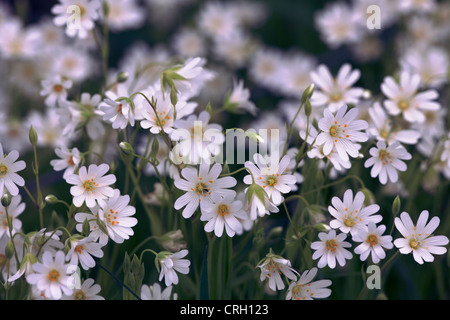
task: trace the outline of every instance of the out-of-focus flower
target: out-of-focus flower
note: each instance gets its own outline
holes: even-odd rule
[[[96,201],[104,199],[114,196],[114,190],[109,186],[116,182],[116,178],[113,174],[105,175],[110,169],[109,165],[105,164],[96,165],[92,163],[87,169],[84,165],[80,168],[78,174],[74,174],[70,175],[65,178],[66,182],[73,185],[70,190],[73,197],[73,202],[76,207],[80,207],[85,202],[88,207],[90,208],[94,207],[97,203]]]
[[[392,182],[397,182],[398,178],[397,170],[400,171],[406,171],[407,167],[405,163],[401,160],[408,160],[413,157],[407,151],[399,142],[395,142],[388,146],[387,147],[385,141],[378,141],[377,146],[372,148],[369,150],[371,157],[365,161],[364,166],[367,168],[373,166],[371,170],[371,176],[374,178],[378,176],[381,183],[386,185],[388,179]]]
[[[352,157],[358,157],[359,152],[355,142],[364,142],[368,140],[368,134],[359,131],[362,130],[367,129],[368,123],[363,120],[357,120],[358,110],[357,108],[353,108],[347,111],[347,106],[345,105],[340,108],[334,116],[329,109],[324,109],[324,117],[319,120],[318,125],[322,132],[316,137],[316,144],[320,146],[323,145],[323,153],[327,156],[335,148],[340,157],[344,160],[349,160],[348,154]]]
[[[24,186],[25,180],[20,176],[16,172],[23,170],[27,166],[23,160],[17,161],[19,154],[17,150],[12,150],[9,154],[5,156],[2,145],[0,142],[0,194],[3,195],[7,190],[12,196],[16,196],[19,194],[19,190],[17,186]]]
[[[432,233],[436,230],[439,225],[440,221],[439,217],[434,217],[427,223],[429,216],[429,212],[425,210],[421,212],[416,224],[415,226],[410,216],[406,211],[401,213],[400,218],[396,217],[395,220],[395,225],[398,231],[402,234],[403,238],[399,238],[394,241],[394,245],[398,248],[401,254],[408,254],[412,252],[415,261],[420,264],[424,262],[433,262],[434,258],[433,254],[441,255],[446,253],[447,249],[443,247],[449,243],[448,237],[443,235],[436,236],[432,236]]]
[[[107,22],[110,29],[114,32],[119,32],[130,29],[135,29],[139,28],[144,24],[145,20],[145,12],[142,8],[138,6],[136,0],[107,0],[108,7],[108,11]]]
[[[230,38],[221,39],[217,39],[214,43],[213,49],[215,54],[218,57],[223,59],[227,65],[233,69],[240,69],[245,67],[248,61],[252,56],[257,47],[257,41],[251,37],[247,34],[239,31],[236,35]]]
[[[357,82],[360,77],[360,70],[351,70],[351,64],[343,64],[339,70],[336,78],[333,77],[328,68],[324,65],[320,65],[317,70],[310,73],[311,80],[319,87],[314,92],[311,98],[311,102],[312,106],[326,106],[331,112],[335,112],[345,104],[357,104],[363,96],[364,90],[363,88],[355,87],[351,87]]]
[[[205,40],[201,34],[197,31],[193,29],[183,28],[174,34],[172,41],[172,45],[176,53],[184,57],[196,57],[205,55],[207,49]]]
[[[438,92],[432,89],[417,93],[420,82],[420,76],[417,74],[410,74],[404,70],[400,75],[400,80],[399,84],[390,76],[386,77],[381,85],[381,90],[389,99],[384,101],[384,105],[390,114],[395,115],[401,114],[407,122],[416,122],[423,123],[425,120],[425,116],[422,111],[431,110],[435,111],[441,108],[440,104],[434,100],[438,98]]]
[[[73,292],[69,285],[70,281],[68,272],[69,264],[65,264],[65,255],[63,251],[57,251],[55,255],[48,251],[44,251],[42,258],[42,262],[38,262],[32,265],[34,272],[26,277],[28,283],[36,287],[39,291],[44,291],[46,297],[57,300],[61,299],[62,294],[69,295]]]
[[[148,285],[142,285],[141,290],[141,299],[144,300],[171,300],[171,296],[173,287],[169,286],[162,290],[160,284],[157,282],[150,286]],[[173,300],[177,300],[177,295],[178,294],[174,293],[173,298]]]
[[[383,236],[387,226],[381,225],[377,227],[375,223],[371,222],[367,224],[367,228],[360,229],[354,236],[353,234],[352,240],[356,242],[362,242],[353,250],[356,254],[360,255],[360,260],[364,261],[371,255],[372,262],[376,264],[386,257],[385,250],[382,248],[389,249],[393,248],[392,240],[392,236],[389,235]]]
[[[250,93],[249,89],[245,88],[244,87],[243,79],[238,82],[235,81],[232,90],[225,103],[225,106],[228,111],[233,112],[239,113],[247,111],[255,117],[258,109],[252,101],[250,101]]]
[[[396,141],[407,144],[416,144],[421,136],[421,132],[414,130],[403,130],[392,127],[392,123],[385,112],[381,106],[379,102],[375,102],[371,108],[369,108],[369,112],[373,125],[369,125],[367,132],[378,140],[385,141],[389,144],[391,144]]]
[[[378,212],[380,208],[378,205],[374,204],[368,206],[364,206],[365,197],[363,192],[360,191],[356,193],[355,197],[353,199],[353,191],[349,188],[344,194],[342,202],[338,197],[333,197],[331,201],[333,206],[329,206],[328,209],[330,213],[335,219],[330,222],[330,226],[335,229],[339,229],[343,232],[346,233],[350,232],[353,236],[360,230],[365,228],[369,223],[379,223],[382,219],[382,215],[374,215],[374,213]]]
[[[215,1],[211,2],[207,2],[200,10],[198,20],[198,27],[200,31],[216,40],[223,39],[228,39],[236,35],[239,30],[239,21],[230,6],[225,3]]]
[[[46,96],[45,100],[45,104],[50,107],[54,107],[61,106],[61,103],[67,99],[67,90],[72,87],[72,81],[64,78],[59,75],[55,75],[50,79],[42,80],[41,84],[42,84],[41,96]]]
[[[63,134],[63,128],[61,124],[61,117],[60,108],[47,108],[43,114],[37,111],[33,111],[28,115],[27,120],[28,126],[32,125],[37,133],[38,138],[37,145],[42,146],[54,148],[59,147],[63,145],[68,145],[73,138],[74,140],[74,136],[67,136]]]
[[[93,30],[95,26],[95,21],[99,19],[100,16],[101,2],[97,0],[59,0],[59,4],[57,4],[52,7],[51,12],[56,15],[53,20],[54,24],[58,26],[66,26],[65,32],[69,37],[73,37],[77,36],[83,39],[87,37],[89,32]]]
[[[344,2],[335,2],[330,4],[316,14],[315,19],[315,23],[319,31],[324,42],[332,48],[336,48],[344,44],[349,44],[357,42],[362,36],[364,29],[360,25],[359,15],[354,12],[351,7]]]
[[[328,233],[324,232],[320,232],[318,235],[320,241],[316,241],[311,244],[311,248],[315,251],[312,257],[313,261],[319,259],[318,264],[318,268],[322,268],[327,265],[333,270],[336,266],[336,259],[340,266],[344,266],[346,262],[345,259],[352,259],[352,253],[346,249],[351,247],[350,243],[345,241],[347,234],[345,233],[336,234],[336,230],[332,229]]]
[[[187,192],[177,199],[174,204],[175,209],[179,210],[184,207],[182,214],[184,218],[188,218],[192,216],[200,204],[200,206],[202,213],[204,210],[204,206],[206,202],[213,203],[216,201],[220,201],[222,197],[229,195],[233,197],[236,195],[236,191],[228,189],[234,187],[237,182],[235,178],[231,177],[226,177],[218,178],[222,171],[222,166],[216,162],[210,169],[209,163],[202,163],[199,167],[198,171],[194,168],[190,167],[184,168],[181,172],[182,178],[177,179],[173,182],[177,188]]]
[[[311,300],[319,298],[328,298],[331,294],[331,289],[327,288],[332,284],[332,280],[320,280],[312,282],[317,273],[318,269],[314,267],[310,270],[308,270],[302,273],[298,281],[293,282],[289,285],[288,292],[286,296],[286,300]]]
[[[7,59],[14,58],[30,58],[34,56],[37,52],[36,34],[27,30],[23,29],[21,21],[17,19],[11,19],[0,24],[0,33],[2,36],[0,39],[0,56]]]

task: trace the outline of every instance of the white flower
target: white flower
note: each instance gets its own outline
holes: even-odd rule
[[[356,242],[363,242],[355,248],[354,251],[356,254],[360,255],[360,260],[364,261],[371,255],[372,262],[376,264],[386,257],[385,250],[382,248],[389,249],[393,248],[392,240],[392,236],[389,235],[383,236],[383,234],[387,228],[383,225],[377,227],[375,223],[369,221],[367,228],[359,229],[357,233],[353,235],[352,240]]]
[[[130,199],[129,195],[122,196],[119,189],[114,189],[113,195],[108,199],[99,199],[98,201],[99,207],[98,214],[100,221],[102,221],[106,227],[109,236],[115,243],[121,243],[125,240],[129,239],[129,236],[133,235],[134,233],[132,229],[137,223],[137,219],[131,216],[136,213],[135,207],[129,205]]]
[[[410,49],[401,57],[400,62],[402,69],[412,74],[417,74],[420,76],[421,82],[424,86],[435,88],[439,88],[448,81],[447,76],[447,72],[449,65],[449,58],[446,51],[437,47],[427,47],[414,48]]]
[[[212,2],[208,2],[201,8],[198,19],[198,28],[207,35],[215,39],[228,39],[236,35],[239,25],[239,21],[234,11],[225,3],[214,1]]]
[[[279,205],[284,199],[282,195],[290,192],[293,185],[295,185],[297,181],[295,176],[286,171],[290,162],[290,158],[286,154],[280,161],[268,163],[260,154],[255,154],[254,157],[255,164],[250,161],[245,162],[245,167],[251,171],[252,175],[248,175],[244,177],[244,183],[249,184],[255,183],[263,187],[269,198],[275,205]]]
[[[282,258],[282,257],[269,252],[266,256],[262,261],[258,263],[257,267],[261,269],[260,280],[263,281],[268,279],[268,287],[274,291],[278,290],[282,290],[286,287],[281,277],[281,274],[285,275],[288,279],[293,280],[297,280],[296,272],[291,266],[291,262],[287,259]]]
[[[109,27],[111,31],[118,32],[130,29],[135,29],[141,27],[145,21],[145,12],[137,4],[135,0],[108,0],[108,4],[109,10],[107,18],[107,22]]]
[[[398,178],[397,170],[400,171],[406,171],[407,167],[405,163],[401,160],[409,160],[412,156],[407,151],[399,142],[395,142],[387,147],[385,141],[377,141],[377,147],[374,147],[369,150],[371,157],[365,161],[364,166],[367,168],[373,166],[371,170],[371,177],[379,177],[379,181],[383,184],[387,183],[388,179],[392,182],[397,182]]]
[[[360,77],[360,70],[351,70],[351,64],[343,64],[339,70],[336,78],[333,77],[328,68],[324,65],[320,65],[316,71],[311,72],[310,76],[312,81],[318,86],[314,91],[310,101],[312,106],[327,106],[331,112],[335,112],[344,104],[357,104],[363,96],[364,90],[365,89],[357,87],[353,88],[352,86],[357,82]]]
[[[402,234],[403,238],[399,238],[394,241],[394,245],[398,248],[401,254],[408,254],[412,252],[415,261],[420,264],[424,262],[433,262],[434,260],[433,254],[441,255],[447,252],[446,246],[449,242],[448,237],[443,235],[433,236],[432,234],[439,225],[440,221],[439,217],[434,217],[427,223],[429,217],[429,213],[427,210],[423,210],[418,218],[416,226],[414,225],[408,213],[404,212],[401,213],[400,218],[396,217],[395,220],[395,225],[398,231]]]
[[[319,31],[324,42],[332,48],[336,48],[344,44],[354,43],[361,39],[363,28],[360,24],[359,16],[354,12],[350,6],[343,2],[333,2],[327,6],[321,11],[316,14],[315,19],[315,23]]]
[[[25,30],[22,25],[21,19],[9,19],[0,24],[0,33],[2,36],[0,39],[0,53],[2,57],[6,59],[23,58],[30,58],[36,55],[37,51],[37,42],[38,38],[35,33],[30,30]]]
[[[55,171],[65,170],[63,176],[64,179],[70,175],[74,173],[74,171],[78,166],[81,160],[80,153],[78,149],[74,148],[70,150],[64,145],[55,149],[55,153],[62,159],[51,160],[50,163],[53,167]]]
[[[370,125],[367,131],[370,135],[374,136],[377,140],[381,140],[386,141],[389,145],[396,141],[407,144],[416,144],[421,136],[420,132],[416,130],[401,130],[393,127],[391,122],[387,115],[379,103],[375,102],[371,108],[370,107],[368,111],[372,121],[373,125]]]
[[[117,91],[110,90],[105,93],[106,97],[99,105],[99,109],[103,114],[103,119],[112,123],[112,127],[115,129],[125,129],[129,123],[133,127],[135,123],[135,116],[133,108],[127,101],[119,98],[129,97],[128,90],[124,84],[119,84],[116,89]]]
[[[169,286],[162,290],[160,284],[157,282],[150,286],[146,285],[142,285],[141,290],[141,299],[144,300],[171,300],[172,286]],[[173,300],[177,300],[177,294],[173,294]]]
[[[328,156],[335,147],[340,157],[345,161],[349,159],[348,155],[354,158],[359,156],[359,149],[354,142],[364,142],[368,140],[367,134],[359,131],[362,130],[367,129],[368,123],[363,120],[355,120],[358,114],[358,108],[352,108],[347,113],[347,106],[343,105],[334,116],[329,109],[324,109],[324,117],[319,120],[318,123],[319,129],[323,131],[316,137],[316,144],[320,146],[323,145],[323,153]]]
[[[159,279],[160,282],[164,277],[166,286],[169,286],[173,284],[177,285],[179,280],[178,277],[177,272],[183,274],[188,274],[189,272],[190,261],[186,259],[182,259],[188,254],[188,250],[184,249],[176,253],[165,252],[158,254],[158,262],[161,268]]]
[[[17,186],[24,186],[25,182],[23,178],[16,173],[17,172],[25,169],[26,165],[23,160],[17,161],[19,154],[17,150],[13,150],[7,155],[4,154],[2,145],[0,142],[0,194],[3,195],[6,190],[13,196],[18,195],[19,191]]]
[[[184,57],[189,57],[204,56],[206,53],[206,45],[205,40],[199,32],[193,29],[183,28],[175,34],[172,40],[174,49],[176,53]]]
[[[39,290],[44,292],[46,297],[57,300],[61,299],[63,293],[66,295],[70,295],[73,290],[69,288],[70,284],[70,278],[68,274],[68,270],[69,264],[65,264],[65,255],[63,251],[57,251],[55,255],[48,251],[45,251],[42,256],[42,262],[35,263],[32,267],[35,273],[29,274],[26,278],[27,282],[35,287]]]
[[[273,91],[278,92],[281,86],[279,79],[285,74],[284,61],[285,60],[282,54],[279,50],[271,48],[265,48],[263,47],[256,51],[250,63],[249,70],[249,75],[254,82],[260,85]]]
[[[396,83],[394,79],[390,76],[386,77],[381,85],[381,91],[389,98],[383,102],[390,115],[397,115],[402,114],[404,119],[410,122],[416,122],[423,123],[425,120],[425,116],[422,111],[431,110],[435,111],[441,108],[440,104],[434,100],[438,98],[438,92],[432,89],[417,93],[420,82],[420,76],[416,74],[410,74],[404,70],[400,75],[400,82]]]
[[[61,250],[64,248],[64,244],[61,242],[60,238],[62,234],[61,229],[54,232],[49,231],[45,232],[46,229],[42,229],[34,234],[30,237],[30,242],[32,245],[30,250],[31,254],[37,256],[39,251],[41,255],[37,257],[41,258],[44,252],[48,252],[55,256],[56,252]]]
[[[50,107],[62,106],[61,105],[62,102],[66,101],[67,97],[67,90],[72,87],[72,81],[67,79],[63,79],[60,75],[56,75],[50,79],[44,80],[43,79],[41,83],[43,88],[40,92],[41,96],[46,96],[45,100],[45,104]]]
[[[11,197],[11,202],[7,209],[8,209],[8,215],[9,221],[6,215],[6,210],[0,202],[0,239],[3,235],[10,236],[9,229],[10,225],[12,225],[11,232],[13,235],[17,232],[21,231],[22,223],[17,217],[25,210],[26,205],[22,201],[21,194]]]
[[[235,200],[234,196],[228,195],[221,200],[214,203],[206,202],[203,205],[202,214],[200,218],[201,221],[207,221],[204,228],[206,232],[214,232],[217,237],[221,237],[223,233],[224,229],[229,237],[233,237],[237,233],[242,232],[242,226],[239,219],[246,219],[247,215],[242,208],[243,206],[241,201]]]
[[[244,206],[246,206],[249,212],[249,217],[251,221],[255,221],[258,217],[262,217],[271,213],[275,213],[280,212],[278,208],[269,198],[265,191],[260,185],[255,183],[245,189],[245,199]]]
[[[60,47],[52,51],[51,56],[54,59],[50,62],[52,67],[49,71],[50,74],[60,74],[64,79],[69,79],[75,83],[79,83],[86,79],[96,71],[95,67],[95,62],[87,50],[79,48],[75,50],[71,47]]]
[[[71,295],[66,295],[64,294],[61,299],[62,300],[106,300],[101,296],[97,294],[101,292],[101,288],[99,284],[95,284],[95,280],[91,278],[87,278],[81,285],[81,289],[75,289]]]
[[[103,245],[94,241],[94,238],[90,237],[87,237],[80,240],[70,240],[71,248],[68,252],[66,256],[66,261],[70,261],[70,265],[78,265],[79,262],[83,269],[87,270],[94,267],[96,265],[95,261],[92,256],[99,258],[103,257],[103,252],[101,249]]]
[[[174,205],[175,209],[179,210],[184,207],[182,214],[184,218],[190,218],[194,213],[200,204],[201,211],[204,212],[204,202],[212,203],[220,200],[228,195],[234,197],[236,194],[236,191],[227,189],[234,187],[237,182],[235,178],[231,177],[226,177],[218,178],[222,171],[222,166],[216,162],[210,169],[210,164],[203,163],[199,165],[198,172],[196,168],[188,167],[184,168],[181,172],[181,177],[173,182],[177,188],[187,192],[177,199]]]
[[[173,152],[179,154],[181,160],[186,164],[197,164],[203,162],[211,162],[215,156],[219,155],[222,150],[222,145],[226,139],[222,131],[222,126],[209,123],[210,117],[209,113],[206,111],[202,111],[198,116],[194,115],[190,115],[187,119],[177,119],[174,126],[178,128],[172,132],[171,137],[173,141],[178,141],[173,150]]]
[[[92,164],[87,168],[84,166],[79,169],[79,173],[70,175],[66,179],[67,183],[72,184],[70,191],[73,197],[73,202],[76,207],[80,207],[85,202],[90,209],[96,205],[96,200],[101,200],[114,195],[114,190],[109,185],[116,183],[116,177],[112,174],[104,176],[109,170],[109,165],[105,164],[98,165]]]
[[[315,251],[312,257],[313,260],[320,259],[318,262],[318,267],[321,268],[325,267],[327,265],[333,270],[336,266],[336,259],[340,266],[344,266],[346,262],[345,259],[352,259],[352,253],[345,248],[351,247],[351,243],[344,241],[348,235],[345,233],[336,234],[336,230],[332,229],[328,233],[324,232],[320,232],[318,236],[321,241],[316,241],[311,244],[311,248]]]
[[[64,145],[69,145],[71,140],[74,139],[74,136],[67,136],[63,134],[63,127],[61,123],[62,120],[61,115],[61,111],[64,109],[59,107],[60,108],[46,108],[43,114],[35,110],[31,111],[29,115],[27,120],[28,126],[32,125],[34,128],[38,136],[37,145],[40,146],[55,148]]]
[[[198,57],[193,57],[187,59],[182,66],[178,66],[174,72],[178,75],[182,77],[182,79],[174,79],[173,81],[179,95],[180,96],[186,99],[197,95],[204,83],[213,79],[214,75],[209,71],[204,68],[206,61],[204,58]]]
[[[244,88],[244,84],[242,80],[238,82],[234,82],[233,90],[231,92],[227,100],[228,109],[234,112],[239,112],[246,111],[255,116],[258,110],[254,103],[250,99],[250,92],[248,88]]]
[[[82,39],[87,38],[88,34],[95,26],[95,22],[99,17],[99,12],[101,8],[101,2],[97,0],[58,0],[61,2],[53,6],[51,12],[56,15],[52,21],[58,26],[66,25],[66,33],[69,37],[73,37],[77,36]],[[74,16],[79,12],[79,16]]]
[[[330,222],[330,226],[335,229],[340,229],[340,231],[346,233],[350,232],[353,236],[360,230],[365,228],[369,223],[379,223],[382,219],[382,215],[372,215],[379,211],[380,207],[375,204],[370,205],[366,207],[364,204],[365,197],[362,191],[357,192],[354,199],[352,190],[350,188],[344,192],[343,201],[337,197],[333,197],[331,201],[333,205],[328,207],[329,212],[335,219]]]
[[[171,101],[167,95],[164,97],[160,87],[156,86],[152,86],[145,90],[142,91],[150,101],[154,100],[154,106],[151,105],[140,95],[136,97],[136,105],[141,105],[141,112],[143,119],[140,123],[142,128],[149,129],[152,134],[157,134],[162,130],[168,134],[169,134],[173,131],[174,117],[174,110],[181,108],[187,103],[182,100],[178,100],[174,108]],[[178,113],[176,117],[179,117]]]
[[[308,270],[302,273],[299,280],[291,283],[288,289],[288,292],[286,296],[286,300],[312,300],[318,298],[328,298],[331,294],[331,289],[327,288],[332,284],[332,280],[320,280],[312,282],[317,273],[318,269],[314,267],[310,270]]]

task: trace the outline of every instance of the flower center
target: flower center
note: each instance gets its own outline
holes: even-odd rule
[[[337,102],[341,101],[343,96],[341,92],[336,90],[337,91],[332,92],[329,96],[329,98],[331,101],[332,102]]]
[[[424,113],[425,115],[426,121],[425,119],[426,123],[427,123],[431,124],[435,122],[436,120],[436,113],[432,111],[428,111]]]
[[[405,99],[402,99],[398,101],[397,105],[399,109],[403,111],[407,110],[410,106],[410,102],[409,101]]]
[[[372,234],[371,234],[367,237],[367,241],[371,247],[372,246],[379,244],[378,243],[378,237],[376,235]]]
[[[205,183],[201,182],[199,184],[198,182],[195,188],[195,192],[196,191],[198,195],[204,194],[209,192],[209,188],[207,187]]]
[[[272,175],[267,178],[266,183],[267,185],[272,187],[276,185],[277,183],[277,179],[275,175]]]
[[[72,157],[71,155],[67,162],[70,166],[74,166],[75,164],[73,159],[73,155]]]
[[[58,281],[60,275],[58,271],[56,270],[51,270],[48,275],[48,280],[53,282]]]
[[[120,213],[117,211],[112,210],[114,209],[109,209],[109,213],[107,213],[105,217],[106,217],[108,223],[110,223],[113,227],[115,224],[119,224],[119,221],[117,221],[117,215]]]
[[[269,272],[268,276],[271,277],[271,273],[274,274],[276,273],[281,274],[280,268],[276,262],[270,262],[267,267],[267,269]]]
[[[389,161],[389,163],[393,163],[392,162],[391,158],[392,159],[390,154],[387,150],[383,149],[379,151],[379,158],[382,162],[383,165],[386,165]]]
[[[81,290],[77,291],[74,295],[74,300],[86,300],[86,297],[85,293]]]
[[[389,130],[383,129],[380,131],[380,135],[383,139],[387,140],[388,139],[390,134]]]
[[[5,165],[1,164],[0,165],[0,177],[4,176],[8,172],[8,168]]]
[[[218,213],[220,216],[224,216],[229,214],[229,210],[227,205],[226,204],[222,204],[218,206]]]
[[[54,84],[52,88],[53,92],[59,93],[63,91],[64,87],[63,86],[59,84]]]
[[[330,239],[332,240],[327,240],[326,243],[327,250],[333,252],[337,249],[338,245],[334,239]]]
[[[83,250],[84,249],[82,245],[77,245],[79,246],[76,246],[74,250],[79,254],[81,254]]]
[[[354,218],[351,216],[345,216],[343,220],[345,226],[349,227],[353,227],[356,223]]]
[[[155,115],[154,119],[155,123],[159,126],[164,126],[167,121],[171,119],[171,118],[165,111],[163,112],[158,112],[158,116],[156,117]],[[194,132],[194,128],[191,129],[193,135]]]
[[[421,244],[420,242],[415,239],[411,239],[413,240],[410,240],[409,244],[412,249],[416,249],[420,248]]]
[[[96,184],[93,180],[93,179],[89,180],[86,180],[83,184],[83,188],[84,186],[85,191],[90,192],[92,192],[93,193],[96,188],[96,186],[98,186],[98,184]]]
[[[122,113],[122,106],[123,106],[121,103],[117,105],[117,111],[118,113]]]

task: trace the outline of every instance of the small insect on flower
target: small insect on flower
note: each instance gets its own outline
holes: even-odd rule
[[[429,212],[425,210],[421,212],[416,225],[414,225],[409,214],[406,211],[401,213],[400,218],[396,217],[395,220],[395,225],[398,231],[402,234],[403,238],[399,238],[394,241],[394,245],[398,248],[401,254],[408,254],[412,252],[415,261],[420,264],[424,262],[433,262],[435,257],[431,254],[441,255],[446,253],[447,249],[445,247],[449,242],[448,237],[443,235],[435,236],[432,235],[439,225],[440,221],[439,217],[434,217],[427,223],[429,216]]]

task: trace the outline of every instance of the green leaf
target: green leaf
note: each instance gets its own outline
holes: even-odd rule
[[[208,271],[208,246],[206,246],[203,257],[203,259],[200,276],[200,280],[199,297],[200,300],[209,300],[209,292]]]

